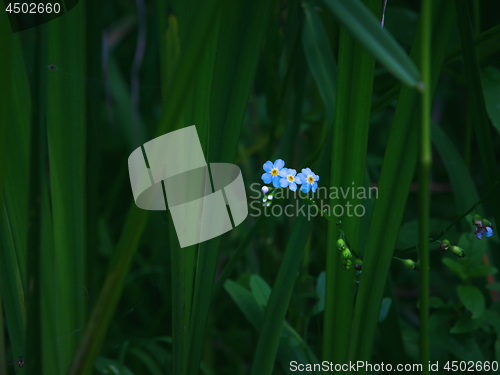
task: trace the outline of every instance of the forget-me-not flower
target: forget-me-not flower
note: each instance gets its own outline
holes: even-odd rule
[[[301,182],[297,180],[295,176],[297,174],[296,170],[292,169],[284,168],[279,172],[280,178],[281,176],[280,182],[280,186],[283,188],[289,187],[291,191],[296,191],[297,189],[297,183],[300,184]]]
[[[490,226],[480,227],[478,226],[474,233],[475,233],[476,237],[481,240],[483,235],[487,237],[489,237],[493,236],[493,231],[491,227]]]
[[[274,163],[274,165],[271,161],[267,161],[263,166],[265,173],[261,177],[264,183],[268,184],[272,182],[274,187],[280,187],[280,179],[279,172],[284,168],[285,162],[281,159],[277,159]]]
[[[315,193],[318,185],[317,181],[319,180],[319,176],[313,173],[310,168],[306,168],[301,170],[303,171],[297,175],[297,179],[299,180],[302,185],[300,190],[304,193],[307,193],[312,189]]]

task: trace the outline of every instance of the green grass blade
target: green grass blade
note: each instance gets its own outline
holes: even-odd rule
[[[337,104],[333,138],[331,176],[330,186],[352,188],[364,186],[366,153],[368,144],[368,136],[375,63],[375,59],[356,41],[352,37],[346,29],[341,29],[339,45],[339,70],[343,73],[338,77]],[[351,332],[350,324],[338,325],[339,321],[349,322],[351,318],[355,292],[355,270],[343,271],[336,242],[339,237],[338,226],[329,222],[328,229],[326,275],[326,292],[323,337],[323,358],[336,363],[345,363],[347,359]],[[361,217],[351,213],[342,217],[342,228],[352,248],[359,254],[358,242]],[[354,207],[364,202],[359,199],[344,198],[330,200],[330,208],[338,204],[344,206],[350,203]],[[364,2],[371,12],[378,14],[381,4],[376,0],[369,0]]]
[[[57,306],[55,311],[57,319],[56,336],[62,338],[57,341],[60,364],[59,373],[66,373],[76,350],[80,335],[73,333],[84,325],[87,300],[84,288],[85,282],[86,217],[86,88],[84,80],[57,72],[47,70],[48,77],[47,106],[47,126],[50,169],[50,185],[53,223],[55,262]],[[57,65],[77,77],[84,77],[86,72],[85,27],[85,4],[80,4],[69,13],[48,23],[48,61]]]
[[[482,173],[485,183],[485,188],[489,190],[498,178],[497,166],[491,133],[491,129],[485,103],[476,55],[474,46],[467,2],[463,0],[456,0],[457,14],[461,42],[464,58],[465,73],[467,81],[467,86],[472,107],[473,119],[480,157]],[[490,198],[492,210],[497,224],[500,223],[500,196],[497,194]],[[495,264],[500,264],[500,256],[497,252],[493,252],[493,260]]]
[[[423,366],[423,373],[428,375],[429,369],[428,364],[430,360],[429,321],[429,245],[428,240],[429,236],[430,204],[430,180],[432,164],[431,145],[431,132],[430,125],[432,92],[431,79],[431,46],[432,8],[430,0],[424,0],[421,7],[422,29],[422,34],[420,54],[421,54],[420,66],[424,88],[420,99],[421,103],[421,121],[419,143],[420,143],[418,200],[419,204],[419,237],[421,245],[419,249],[419,259],[420,263],[419,276],[420,327],[420,362]]]
[[[0,201],[0,272],[2,276],[0,284],[6,327],[13,356],[25,355],[25,328],[26,322],[25,299],[27,254],[26,249],[26,235],[28,226],[28,190],[31,104],[29,99],[31,95],[18,33],[14,35],[10,29],[6,14],[1,15],[0,37],[1,49],[7,51],[2,63],[11,66],[9,73],[2,76],[2,106],[1,111],[2,121],[9,126],[1,126],[5,136],[5,161],[8,167],[4,170],[2,195]]]
[[[379,198],[375,203],[369,232],[367,237],[365,255],[363,262],[363,276],[356,299],[356,311],[354,317],[349,357],[353,360],[369,360],[372,348],[386,278],[392,259],[395,244],[417,159],[418,148],[415,139],[418,135],[418,129],[414,122],[416,110],[416,91],[404,86],[401,89],[378,185],[379,193]],[[448,1],[435,2],[433,17],[433,28],[436,36],[433,40],[432,51],[433,81],[433,89],[436,85],[455,18],[454,10]],[[416,60],[420,54],[420,31],[422,26],[420,22],[416,38],[410,56]]]
[[[312,228],[312,222],[307,220],[306,216],[300,216],[296,220],[289,240],[286,247],[284,257],[274,284],[272,293],[266,309],[252,365],[251,375],[261,375],[271,374],[273,369],[276,354],[278,349],[280,336],[287,309],[292,292],[297,272],[301,263],[304,249],[307,241],[309,232]]]
[[[124,282],[130,268],[130,260],[136,252],[149,215],[148,211],[139,209],[133,202],[130,207],[105,280],[100,294],[95,304],[88,324],[74,360],[71,367],[70,374],[90,374],[93,368],[93,364],[98,355],[124,286]],[[182,116],[185,106],[186,99],[193,87],[194,82],[193,78],[199,59],[206,47],[205,43],[215,22],[220,3],[216,1],[210,2],[206,12],[198,14],[193,21],[193,27],[188,38],[186,53],[186,63],[178,66],[172,82],[165,90],[164,97],[164,108],[156,134],[160,135],[171,130]]]
[[[297,217],[294,223],[277,276],[274,283],[272,292],[268,302],[254,355],[251,372],[252,375],[266,375],[272,373],[275,358],[278,348],[280,338],[281,328],[284,322],[290,299],[302,259],[304,250],[312,227],[312,221],[308,220],[307,216],[303,215]],[[315,169],[316,173],[324,178],[328,176],[328,160],[332,148],[328,146],[323,149]],[[327,139],[331,137],[331,131],[330,135]]]
[[[54,345],[42,345],[43,369],[43,374],[56,374],[60,372],[60,368],[59,353],[57,341],[57,326],[58,322],[57,315],[57,277],[53,260],[55,256],[53,236],[53,229],[49,197],[46,180],[44,177],[43,181],[41,199],[41,229],[42,231],[40,241],[43,254],[40,260],[40,273],[41,293],[40,291],[41,305],[40,310],[42,343],[47,342],[54,343]]]
[[[373,102],[372,109],[372,116],[379,112],[383,108],[397,99],[400,87],[400,84],[396,84],[383,95]],[[484,44],[482,43],[490,42],[496,38],[500,35],[500,25],[497,25],[482,33],[478,35],[474,38],[474,43],[476,50]],[[444,65],[447,65],[459,59],[462,55],[462,47],[460,46],[447,52]]]
[[[310,70],[322,99],[325,107],[328,124],[332,124],[335,115],[336,81],[337,69],[332,50],[331,45],[321,19],[311,4],[308,2],[303,4],[305,15],[305,19],[302,34],[302,44],[305,56]]]
[[[223,11],[212,82],[210,109],[210,125],[208,136],[207,158],[209,162],[233,162],[234,160],[241,127],[244,117],[254,79],[261,48],[270,12],[270,3],[262,0],[251,3],[227,2]],[[192,375],[198,374],[201,358],[205,328],[211,302],[218,256],[220,236],[202,244],[199,249],[191,321],[191,329],[189,339],[189,355],[185,374]]]
[[[4,335],[3,314],[3,308],[2,304],[1,295],[0,296],[0,318],[1,316],[0,323],[0,375],[7,375],[7,371],[6,364],[7,363],[5,355],[5,342]]]
[[[338,21],[342,24],[357,41],[361,44],[383,65],[395,76],[402,82],[411,87],[417,86],[420,80],[420,75],[418,70],[415,65],[402,48],[387,30],[380,27],[380,21],[358,0],[323,0],[323,2],[336,17]]]

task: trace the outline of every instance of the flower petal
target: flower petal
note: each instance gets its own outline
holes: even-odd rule
[[[287,168],[284,168],[280,170],[278,175],[284,178],[288,175],[289,171]]]
[[[272,180],[273,176],[269,173],[264,173],[261,177],[261,178],[265,184],[269,184]]]
[[[289,181],[285,178],[282,178],[280,181],[280,186],[283,188],[287,187],[289,185]]]
[[[304,180],[302,180],[301,174],[297,174],[299,175],[296,175],[294,179],[295,183],[299,184],[303,184],[304,182]]]
[[[263,166],[263,169],[267,172],[271,172],[271,171],[273,168],[273,163],[271,161],[267,161]]]
[[[311,188],[311,184],[307,183],[303,184],[300,190],[304,193],[308,193]]]
[[[486,227],[486,236],[489,237],[493,236],[493,229],[492,231],[491,227]]]
[[[293,175],[291,176],[295,176],[297,173],[295,169],[288,169],[288,174]]]
[[[314,181],[319,181],[319,178],[321,178],[317,175],[313,174],[314,176]]]
[[[277,188],[280,187],[280,177],[278,176],[274,176],[272,182],[273,182],[273,186]]]
[[[318,186],[317,182],[315,182],[312,184],[312,188],[313,192],[316,192],[316,190]]]
[[[279,170],[280,170],[284,167],[285,163],[282,159],[277,159],[274,163],[274,168],[278,169]]]
[[[291,182],[289,185],[290,190],[294,192],[297,190],[297,184],[295,182]]]

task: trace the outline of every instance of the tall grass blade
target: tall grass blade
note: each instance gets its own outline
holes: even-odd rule
[[[303,253],[312,227],[312,222],[306,215],[301,215],[296,218],[285,251],[265,312],[253,360],[251,372],[252,375],[266,375],[272,373],[275,359],[279,344],[281,329],[284,321],[299,268],[303,257]],[[316,173],[321,176],[328,176],[328,159],[332,148],[327,146],[323,149],[315,169]],[[329,132],[331,138],[332,132]]]
[[[210,103],[210,124],[208,136],[207,158],[209,162],[233,162],[235,155],[241,128],[254,79],[261,47],[265,33],[270,12],[270,3],[262,0],[251,3],[227,2],[223,10],[213,76]],[[189,339],[189,356],[185,374],[193,375],[198,373],[201,359],[201,354],[206,323],[213,291],[220,239],[219,237],[202,244],[199,249],[191,321],[191,329]]]
[[[0,283],[0,288],[5,316],[6,330],[8,334],[12,355],[17,356],[26,355],[25,339],[26,317],[25,302],[27,253],[26,248],[26,237],[28,225],[28,190],[31,104],[29,99],[31,95],[20,41],[19,34],[13,34],[9,26],[5,11],[0,21],[1,49],[6,51],[2,63],[10,66],[9,74],[2,74],[2,111],[0,115],[4,123],[1,127],[5,137],[5,165],[3,177],[0,211],[0,272],[2,276]]]
[[[408,86],[413,87],[417,86],[420,80],[420,75],[418,70],[413,62],[402,48],[385,28],[380,28],[380,22],[363,4],[360,0],[323,0],[323,2],[336,17],[339,22],[343,25],[356,40],[360,43],[383,65],[397,78]]]
[[[333,136],[331,178],[330,186],[355,189],[364,186],[366,153],[368,144],[368,137],[372,92],[374,76],[375,60],[360,43],[353,39],[348,30],[342,28],[340,32],[339,49],[339,70],[343,73],[338,77],[337,96],[337,105]],[[355,279],[356,273],[352,268],[349,272],[343,271],[336,242],[339,237],[339,231],[336,225],[329,222],[328,226],[325,307],[323,337],[323,358],[338,363],[345,363],[347,359],[351,332],[350,324],[339,325],[338,321],[351,321],[356,284]],[[358,244],[361,216],[346,213],[342,218],[342,228],[353,250],[359,254]],[[345,199],[331,199],[330,207],[340,204],[343,208],[349,203],[354,207],[363,202],[356,198],[352,200],[350,195]],[[375,14],[379,14],[381,3],[376,0],[364,1],[369,10]]]
[[[50,185],[53,223],[55,272],[57,280],[55,292],[57,296],[55,313],[57,320],[56,331],[58,355],[60,367],[58,373],[66,373],[76,350],[80,335],[72,332],[78,331],[84,325],[87,300],[85,291],[86,211],[86,87],[83,79],[47,69],[48,78],[47,101],[47,132],[50,172]],[[86,76],[85,11],[85,4],[78,4],[71,12],[50,22],[48,26],[48,61],[61,67],[76,77]]]
[[[71,367],[70,374],[90,374],[105,337],[107,331],[124,286],[124,282],[130,268],[130,260],[136,252],[149,215],[148,211],[139,209],[132,201],[106,277],[102,290],[95,304],[85,332]],[[206,47],[205,43],[216,20],[220,4],[218,1],[208,3],[206,12],[197,14],[193,21],[193,26],[188,38],[186,53],[186,59],[188,63],[179,65],[173,80],[166,89],[167,96],[164,100],[162,115],[156,134],[161,135],[171,130],[182,116],[186,99],[193,87],[193,77],[200,57]]]
[[[375,203],[363,261],[363,275],[356,299],[356,303],[349,354],[349,359],[362,360],[369,360],[372,348],[386,278],[392,258],[395,244],[405,205],[411,181],[414,174],[418,151],[417,144],[414,140],[418,135],[418,128],[415,123],[416,103],[417,95],[415,91],[407,87],[402,87],[400,93],[378,185],[379,193],[379,198]],[[433,68],[432,89],[436,86],[451,32],[455,19],[454,9],[448,1],[434,2],[433,13],[433,28],[436,36],[433,40],[432,51],[432,64]],[[420,55],[422,21],[420,23],[410,56],[416,60]]]
[[[430,210],[430,178],[432,165],[431,144],[431,133],[430,124],[432,91],[431,80],[431,42],[432,20],[432,9],[430,0],[424,0],[421,7],[422,31],[421,47],[420,52],[421,56],[420,65],[424,87],[421,97],[421,112],[419,169],[419,186],[418,191],[419,213],[419,238],[421,246],[418,248],[420,265],[419,272],[420,329],[420,362],[423,367],[423,374],[429,374],[429,364],[430,357],[429,326],[429,245],[428,241],[430,229],[429,230]]]

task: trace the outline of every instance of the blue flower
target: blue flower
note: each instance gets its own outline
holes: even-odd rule
[[[272,182],[274,187],[280,187],[280,180],[279,173],[284,168],[285,162],[281,159],[277,159],[274,163],[274,165],[271,161],[267,161],[263,166],[265,173],[261,177],[264,183],[268,184]]]
[[[493,231],[491,227],[489,226],[485,226],[487,227],[478,227],[474,232],[477,238],[481,240],[483,235],[487,236],[485,237],[489,237],[493,236]]]
[[[308,193],[311,189],[312,187],[313,192],[316,192],[318,185],[317,181],[319,180],[319,176],[313,173],[310,168],[305,168],[307,169],[302,169],[302,172],[298,174],[296,180],[297,180],[301,181],[297,183],[303,184],[302,185],[301,190],[303,193]]]
[[[296,191],[297,189],[297,182],[298,184],[302,183],[298,181],[295,177],[297,173],[296,171],[297,170],[284,168],[279,173],[280,177],[282,177],[280,180],[280,186],[283,188],[289,187],[291,191]]]

